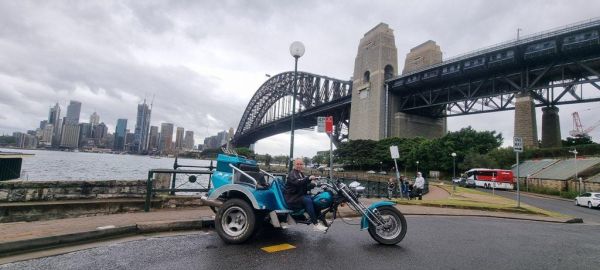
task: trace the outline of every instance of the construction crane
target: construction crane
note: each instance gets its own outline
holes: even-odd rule
[[[573,137],[585,137],[590,138],[589,133],[599,126],[600,126],[600,120],[595,123],[587,128],[585,129],[584,129],[580,119],[579,114],[578,112],[574,112],[572,113],[573,119],[573,129],[568,133]]]

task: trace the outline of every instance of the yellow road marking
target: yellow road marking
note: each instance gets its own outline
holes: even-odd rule
[[[264,251],[269,252],[267,253],[272,253],[287,250],[296,248],[295,247],[295,246],[285,243],[286,244],[282,244],[260,248]]]

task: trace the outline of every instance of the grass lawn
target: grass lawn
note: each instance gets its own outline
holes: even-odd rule
[[[551,217],[564,218],[569,217],[558,213],[545,210],[522,203],[521,202],[521,207],[517,207],[517,201],[498,196],[495,196],[491,194],[473,189],[459,187],[457,186],[454,194],[445,199],[431,200],[424,200],[420,201],[416,200],[396,200],[399,204],[454,208],[493,211],[515,213],[538,215]],[[443,189],[452,194],[452,185],[433,185],[432,185]]]

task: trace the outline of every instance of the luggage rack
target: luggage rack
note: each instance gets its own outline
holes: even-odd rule
[[[146,189],[146,195],[144,207],[144,212],[149,212],[151,204],[151,197],[157,192],[169,192],[170,195],[175,195],[175,192],[208,192],[211,188],[211,178],[216,167],[213,160],[210,161],[210,165],[206,166],[190,165],[182,165],[178,163],[178,158],[176,157],[174,162],[173,169],[153,169],[149,170],[148,175]],[[172,174],[170,188],[154,188],[153,185],[154,174],[167,173]],[[202,188],[179,188],[175,186],[177,174],[189,175],[188,182],[193,183],[201,187]],[[197,175],[208,175],[208,185],[205,187],[198,183],[197,184]],[[178,169],[180,168],[197,168],[195,169]]]

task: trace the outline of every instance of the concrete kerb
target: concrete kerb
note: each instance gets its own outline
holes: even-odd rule
[[[106,228],[76,233],[52,236],[17,241],[4,243],[0,243],[0,257],[13,255],[38,250],[63,246],[70,244],[78,244],[97,240],[113,238],[136,234],[174,231],[185,230],[195,230],[214,227],[214,219],[211,217],[201,217],[200,220],[186,220],[159,222],[144,222],[133,225],[129,225],[111,228]]]

